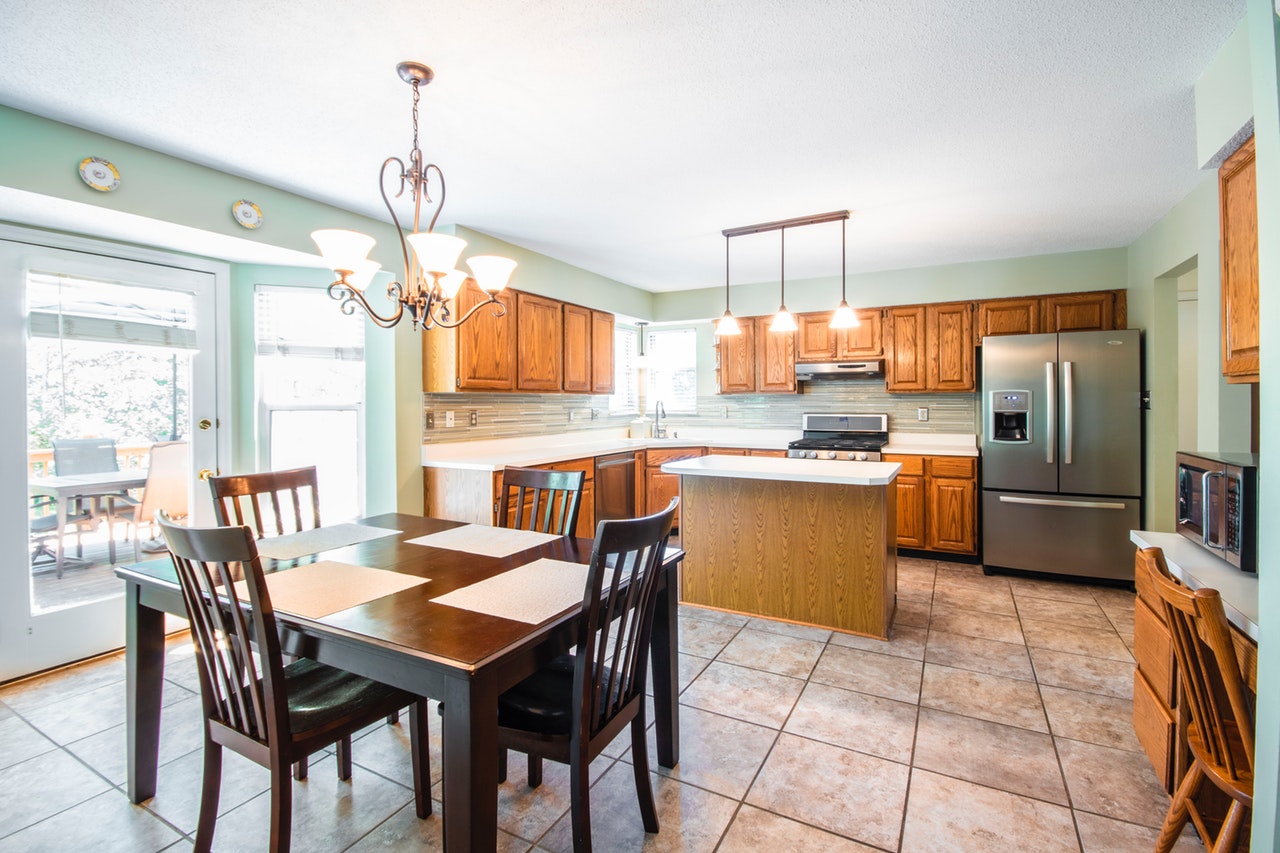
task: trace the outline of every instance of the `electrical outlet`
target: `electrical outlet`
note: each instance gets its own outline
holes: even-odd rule
[[[917,420],[921,422],[927,422],[929,419],[928,407],[919,407],[917,410]]]
[[[600,410],[596,408],[591,408],[591,420],[597,420],[600,416]]]
[[[575,412],[572,410],[568,410],[568,419],[570,423],[574,422],[575,418]]]
[[[454,413],[451,409],[445,412],[445,428],[453,428],[455,425],[455,418]]]
[[[727,406],[723,406],[723,412],[722,417],[726,419],[730,418],[729,417],[729,409]]]
[[[469,420],[470,426],[478,426],[478,410],[470,410]]]
[[[435,426],[435,419],[433,411],[425,411],[425,425],[427,429],[433,429]]]

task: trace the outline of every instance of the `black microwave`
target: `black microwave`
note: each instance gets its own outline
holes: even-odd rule
[[[1227,453],[1179,452],[1177,457],[1177,531],[1244,571],[1257,573],[1257,546],[1258,456],[1253,454]]]

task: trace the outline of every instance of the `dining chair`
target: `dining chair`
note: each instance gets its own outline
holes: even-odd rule
[[[659,824],[650,781],[646,738],[645,691],[649,645],[661,563],[679,500],[675,497],[664,511],[640,519],[600,521],[597,527],[584,595],[575,651],[558,657],[498,697],[500,778],[505,779],[507,748],[527,753],[529,787],[540,785],[542,758],[570,765],[571,819],[575,852],[590,851],[589,764],[626,726],[630,726],[634,780],[645,832],[657,833]]]
[[[321,527],[316,467],[308,467],[248,474],[210,477],[209,482],[221,525],[252,525],[258,539],[270,535],[280,535]]]
[[[141,559],[140,529],[147,524],[154,539],[156,511],[163,509],[170,519],[187,517],[189,510],[189,444],[183,440],[152,444],[149,454],[149,464],[146,481],[140,501],[128,496],[108,496],[106,501],[109,536],[108,545],[110,563],[115,564],[115,525],[123,520],[132,534],[135,561]]]
[[[177,572],[193,638],[204,716],[204,770],[195,851],[210,851],[217,817],[221,780],[222,748],[229,748],[271,770],[270,851],[287,851],[290,846],[292,793],[290,766],[326,747],[336,745],[339,779],[348,780],[351,774],[351,734],[400,708],[411,704],[410,731],[416,814],[423,819],[431,814],[427,700],[375,681],[305,658],[284,665],[275,616],[253,533],[248,526],[193,528],[176,525],[162,511],[156,516]],[[231,606],[221,598],[242,577],[249,602]]]
[[[1159,853],[1170,853],[1189,819],[1210,852],[1234,851],[1252,808],[1254,767],[1254,713],[1245,686],[1218,590],[1207,588],[1192,590],[1170,575],[1161,548],[1144,548],[1136,552],[1136,571],[1147,573],[1159,597],[1172,642],[1180,687],[1190,718],[1185,732],[1193,761],[1176,792],[1162,826],[1155,850]],[[1210,833],[1195,801],[1206,779],[1232,799],[1216,840]]]
[[[585,476],[584,471],[562,471],[536,468],[506,467],[503,472],[502,486],[499,498],[498,526],[571,536],[576,528]]]
[[[115,439],[111,438],[52,439],[54,471],[55,476],[64,476],[119,471]],[[89,510],[95,519],[102,513],[102,501],[98,498],[86,499],[76,499],[73,512],[80,513],[88,503]]]

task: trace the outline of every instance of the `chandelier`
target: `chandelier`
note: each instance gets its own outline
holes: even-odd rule
[[[340,229],[319,229],[311,235],[323,257],[339,278],[328,286],[329,295],[340,302],[340,309],[350,316],[359,305],[379,327],[392,328],[408,313],[415,329],[454,328],[461,325],[481,308],[491,304],[494,316],[506,314],[506,307],[496,296],[504,289],[517,262],[497,255],[473,256],[467,260],[471,276],[455,268],[466,241],[455,236],[433,233],[445,201],[445,180],[439,166],[425,162],[419,143],[418,109],[421,85],[429,84],[435,75],[430,67],[416,62],[402,62],[396,66],[400,78],[412,86],[413,141],[407,164],[394,155],[383,162],[378,186],[399,238],[404,266],[403,282],[394,281],[387,287],[387,298],[395,304],[393,312],[383,317],[369,302],[364,292],[381,265],[367,257],[376,240],[358,232]],[[456,318],[450,304],[465,285],[474,283],[487,297]],[[391,200],[401,198],[407,190],[413,205],[413,229],[406,234]],[[436,206],[425,231],[419,229],[423,203]],[[433,173],[438,184],[438,202],[432,202],[428,180]],[[398,172],[399,185],[393,196],[388,196],[388,176],[394,182]]]
[[[716,322],[715,331],[716,336],[736,335],[742,333],[737,321],[729,309],[729,238],[772,231],[781,231],[780,306],[769,327],[773,332],[793,332],[798,329],[794,316],[785,307],[785,234],[787,229],[836,221],[842,222],[842,298],[834,312],[829,326],[836,329],[855,327],[860,323],[846,299],[846,266],[845,247],[846,233],[845,224],[850,216],[850,210],[832,212],[727,229],[721,231],[726,240],[726,270],[725,279],[726,309],[724,315]]]

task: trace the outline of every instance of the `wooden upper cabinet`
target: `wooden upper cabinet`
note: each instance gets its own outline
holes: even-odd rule
[[[1116,291],[1102,291],[1096,292],[1062,294],[1042,297],[1041,331],[1045,333],[1071,331],[1099,331],[1123,328],[1123,323],[1116,325]]]
[[[975,327],[975,343],[980,345],[983,337],[999,335],[1022,334],[1035,334],[1041,332],[1041,299],[1037,297],[1016,298],[988,300],[978,303]]]
[[[836,338],[836,360],[861,360],[882,358],[884,354],[884,346],[882,338],[882,313],[880,309],[856,309],[855,314],[859,321],[859,326],[838,331]]]
[[[718,394],[755,392],[755,372],[754,365],[755,347],[754,334],[756,326],[751,318],[739,318],[740,335],[717,336],[717,374]]]
[[[454,332],[456,343],[456,371],[454,377],[455,390],[473,391],[511,390],[515,388],[515,316],[518,292],[506,291],[500,297],[506,308],[506,313],[495,317],[491,307],[481,308],[465,323]],[[464,316],[472,307],[488,298],[486,294],[471,283],[459,292],[456,301],[456,316]],[[432,390],[446,390],[445,381],[438,381]],[[432,330],[427,336],[439,335],[442,330]]]
[[[615,316],[607,312],[591,310],[591,344],[590,348],[591,380],[590,392],[594,394],[613,394],[615,389],[614,354]]]
[[[928,304],[925,311],[925,335],[927,355],[926,381],[928,390],[943,392],[970,392],[976,390],[975,357],[972,327],[973,307],[971,303]]]
[[[886,359],[886,388],[889,392],[922,391],[927,390],[925,330],[925,306],[898,306],[884,309],[884,328]]]
[[[830,328],[831,314],[827,312],[796,315],[798,329],[795,334],[797,362],[827,362],[836,358],[838,330]]]
[[[1255,144],[1252,136],[1222,164],[1219,174],[1220,228],[1221,232],[1221,311],[1222,371],[1229,383],[1259,382],[1259,279]]]
[[[755,363],[756,378],[755,391],[760,392],[793,393],[796,389],[795,368],[796,332],[773,332],[769,330],[772,317],[758,317],[755,321],[755,336],[756,340]]]
[[[575,305],[565,304],[563,308],[563,380],[562,387],[565,392],[590,393],[592,380],[592,310]]]
[[[562,303],[556,300],[525,293],[518,293],[516,302],[517,346],[516,389],[522,391],[560,391],[562,384]]]

